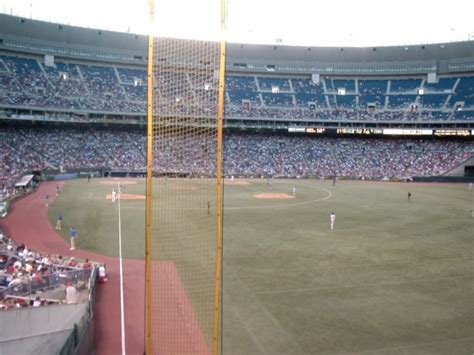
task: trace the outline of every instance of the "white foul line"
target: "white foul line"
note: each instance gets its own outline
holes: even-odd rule
[[[121,196],[120,185],[118,182],[117,186],[118,206],[118,219],[119,253],[119,262],[120,284],[120,296],[121,318],[121,339],[122,355],[126,354],[125,340],[124,307],[124,303],[123,280],[123,273],[122,252],[121,229],[121,211],[120,198]]]

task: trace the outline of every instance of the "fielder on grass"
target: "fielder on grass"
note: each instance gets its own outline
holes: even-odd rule
[[[333,230],[334,228],[335,223],[336,219],[336,215],[333,211],[330,216],[330,229]]]

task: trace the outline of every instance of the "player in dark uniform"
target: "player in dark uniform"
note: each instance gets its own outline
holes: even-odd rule
[[[411,192],[408,192],[407,197],[408,202],[410,202],[411,196],[412,196]]]

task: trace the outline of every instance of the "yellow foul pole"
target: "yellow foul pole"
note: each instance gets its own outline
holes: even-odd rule
[[[221,33],[220,56],[220,67],[218,99],[218,121],[217,144],[217,253],[216,257],[215,286],[214,324],[213,349],[213,355],[219,355],[219,338],[220,328],[221,306],[222,268],[222,256],[223,250],[222,246],[223,232],[223,182],[222,169],[223,129],[224,107],[224,94],[225,76],[226,54],[226,43],[225,36],[227,15],[226,0],[221,0]]]
[[[150,28],[148,48],[148,63],[147,102],[147,171],[146,194],[146,258],[145,262],[146,274],[145,313],[146,327],[146,354],[153,354],[152,319],[152,301],[151,278],[151,234],[152,212],[152,201],[153,195],[152,191],[153,171],[153,65],[154,43],[154,37]],[[154,0],[149,0],[150,12],[150,27],[154,22]]]

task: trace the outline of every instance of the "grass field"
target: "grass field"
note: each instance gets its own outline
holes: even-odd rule
[[[271,191],[265,180],[250,180],[248,185],[225,185],[223,311],[223,354],[310,354],[333,353],[407,354],[472,354],[474,350],[474,220],[470,212],[473,207],[473,194],[466,185],[414,184],[338,181],[335,187],[330,181],[302,180],[274,180]],[[109,255],[118,255],[117,205],[106,199],[113,186],[102,184],[103,180],[77,180],[67,182],[50,209],[50,220],[53,225],[60,210],[64,217],[62,236],[67,239],[69,225],[78,227],[78,247]],[[123,249],[125,257],[144,259],[144,200],[121,200]],[[296,198],[282,199],[258,199],[254,196],[261,193],[285,193],[291,196],[292,186],[296,186]],[[144,181],[132,180],[138,183],[125,186],[125,194],[144,195]],[[329,215],[333,210],[337,216],[335,230],[329,230]],[[411,202],[406,201],[408,190],[412,193]],[[193,194],[199,191],[178,191],[183,194]]]

